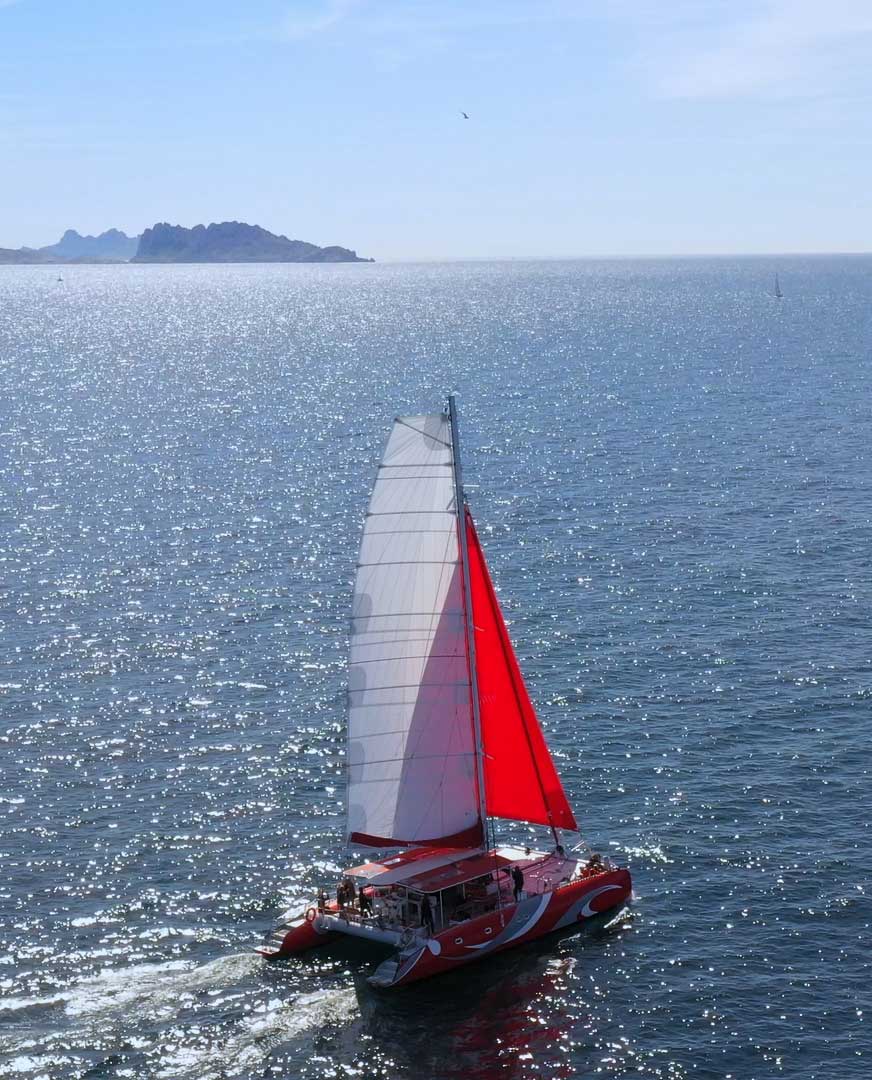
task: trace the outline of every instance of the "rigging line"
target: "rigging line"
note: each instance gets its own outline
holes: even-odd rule
[[[388,529],[382,530],[368,529],[366,533],[367,538],[374,536],[397,536],[401,535],[432,536],[440,536],[445,535],[450,532],[450,529]],[[371,517],[384,516],[391,516],[390,514],[384,513],[370,515]],[[430,513],[433,511],[421,511],[418,513]],[[437,513],[444,513],[441,510]]]
[[[391,510],[367,511],[365,518],[384,516],[402,516],[426,514],[448,514],[452,512],[450,506],[443,509],[426,509],[404,510]]]
[[[450,463],[440,462],[407,462],[400,464],[380,463],[377,467],[377,472],[386,469],[419,468],[423,467],[428,468],[433,468],[450,469]],[[412,477],[397,477],[396,479],[408,479]]]
[[[368,739],[406,735],[409,730],[405,728],[393,730],[367,733],[360,733],[355,736],[355,741],[362,741]],[[472,751],[464,752],[451,756],[466,756],[472,753]],[[392,760],[400,760],[398,759],[389,759]],[[408,756],[415,756],[413,755],[405,755]]]
[[[355,768],[361,769],[373,765],[413,761],[459,759],[475,756],[473,751],[464,752],[432,754],[416,754],[380,759],[369,759],[358,761],[346,761],[346,771]],[[381,777],[368,780],[359,780],[358,783],[365,783],[392,782]],[[396,783],[402,784],[403,778],[401,776],[396,778]]]
[[[416,701],[395,700],[393,701],[379,701],[370,703],[362,702],[348,702],[349,709],[352,709],[356,711],[366,709],[378,709],[383,710],[391,708],[414,709],[416,705]],[[441,684],[427,684],[429,689],[439,689]],[[355,739],[364,736],[355,734]],[[466,685],[464,684],[455,684],[458,685]]]
[[[352,620],[368,619],[373,618],[417,617],[418,616],[431,619],[436,615],[442,615],[442,612],[427,611],[405,611],[403,612],[377,613],[372,613],[368,615],[351,615]],[[452,616],[461,614],[461,612],[447,612],[446,614]]]
[[[379,638],[369,641],[356,641],[351,647],[351,655],[358,656],[366,652],[373,652],[381,648],[386,648],[394,646],[407,647],[418,645],[425,647],[431,644],[430,638],[411,635],[407,637],[401,636],[389,638]],[[439,654],[439,658],[445,658],[452,656],[463,658],[462,650],[454,653],[444,654]],[[365,660],[352,660],[348,662],[354,664],[368,662]],[[383,659],[401,659],[401,657],[386,657]],[[419,654],[409,657],[415,659],[420,659]],[[379,658],[372,657],[372,662],[378,662]],[[378,634],[374,631],[366,633],[373,634]],[[367,636],[362,633],[358,637]]]
[[[411,644],[430,641],[430,636],[424,634],[424,628],[420,626],[404,627],[391,626],[380,629],[354,630],[355,639],[351,648],[372,649],[381,646],[385,647],[396,644]],[[358,619],[364,619],[369,617],[359,615]],[[385,618],[388,616],[376,616],[376,618]]]
[[[355,631],[355,637],[363,640],[354,642],[363,648],[374,648],[378,646],[388,647],[393,644],[413,644],[417,642],[430,642],[430,648],[433,644],[424,626],[415,624],[406,626],[392,626],[376,629],[363,629]],[[454,612],[447,612],[442,614],[449,616],[451,621],[446,624],[453,633],[457,634],[457,620]],[[368,616],[357,616],[362,620]],[[375,616],[380,619],[387,616]]]
[[[368,508],[364,515],[365,519],[382,517],[417,516],[430,515],[453,516],[451,505],[453,498],[445,508],[421,508],[409,510],[394,509],[372,510]],[[438,529],[422,529],[413,531],[430,532],[447,532],[448,527]]]
[[[427,560],[388,560],[373,562],[362,562],[357,564],[357,569],[386,566],[403,566],[410,565],[414,566],[435,565],[444,566],[444,560],[431,559]]]
[[[437,654],[433,653],[415,654],[408,654],[384,657],[371,657],[366,659],[349,661],[347,666],[358,666],[370,664],[395,662],[405,660],[457,659],[461,659],[462,653],[451,653]]]
[[[446,476],[427,474],[417,475],[413,474],[394,477],[381,476],[378,478],[380,483],[399,483],[418,480],[424,481],[435,480],[444,480],[450,478]],[[425,465],[417,464],[409,464],[411,465],[383,466],[379,468],[402,468],[407,469],[425,467]]]
[[[376,686],[369,686],[361,688],[349,688],[348,694],[359,694],[374,691],[411,689],[419,689],[423,686],[439,687],[462,686],[468,686],[468,680],[447,680],[443,682],[404,684],[388,684]]]
[[[421,435],[449,448],[450,450],[451,444],[438,437],[420,429],[416,428],[401,417],[395,417],[395,423],[405,426],[419,435]]]

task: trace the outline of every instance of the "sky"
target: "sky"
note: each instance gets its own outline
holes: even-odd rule
[[[114,226],[134,235],[159,220],[184,225],[238,219],[317,244],[342,243],[378,260],[431,258],[872,251],[872,0],[301,0],[148,0],[0,0],[0,247],[48,245],[69,227],[91,234]]]

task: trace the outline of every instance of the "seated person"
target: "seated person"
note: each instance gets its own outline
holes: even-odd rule
[[[466,886],[466,897],[469,899],[483,899],[486,895],[488,886],[492,881],[492,875],[486,875],[474,879],[468,882]]]
[[[382,909],[385,922],[389,925],[395,924],[400,921],[400,903],[397,897],[391,894],[387,894],[382,897]]]

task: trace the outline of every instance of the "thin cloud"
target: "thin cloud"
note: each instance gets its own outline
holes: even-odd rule
[[[437,0],[321,0],[296,6],[285,15],[280,24],[280,35],[290,39],[304,38],[331,30],[359,11],[365,8],[365,18],[356,20],[355,29],[370,38],[412,38],[424,44],[431,38],[440,40],[446,35],[482,32],[494,29],[522,28],[529,25],[568,24],[587,21],[596,7],[592,0],[542,0],[536,5],[531,5],[528,0],[505,0],[477,8],[465,2]]]
[[[324,0],[324,2],[299,5],[287,13],[281,21],[279,28],[279,35],[287,40],[300,40],[329,31],[347,18],[360,4],[361,0]]]
[[[872,5],[866,0],[771,0],[763,10],[737,7],[735,15],[706,25],[673,23],[665,32],[654,31],[646,43],[647,59],[642,63],[660,96],[671,98],[721,99],[757,97],[766,93],[787,98],[814,96],[831,91],[858,76],[865,79],[872,57]]]

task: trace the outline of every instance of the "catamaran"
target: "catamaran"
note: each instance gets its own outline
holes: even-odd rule
[[[520,672],[462,484],[456,401],[451,397],[443,414],[396,418],[378,473],[365,523],[352,602],[348,695],[346,838],[349,845],[387,853],[345,871],[334,898],[321,891],[308,907],[283,921],[257,950],[269,960],[284,958],[347,935],[383,945],[392,950],[368,980],[378,987],[400,987],[568,927],[624,903],[631,895],[630,873],[578,845],[568,850],[565,834],[579,831]],[[495,819],[543,826],[551,830],[551,843],[542,850],[496,842]]]

